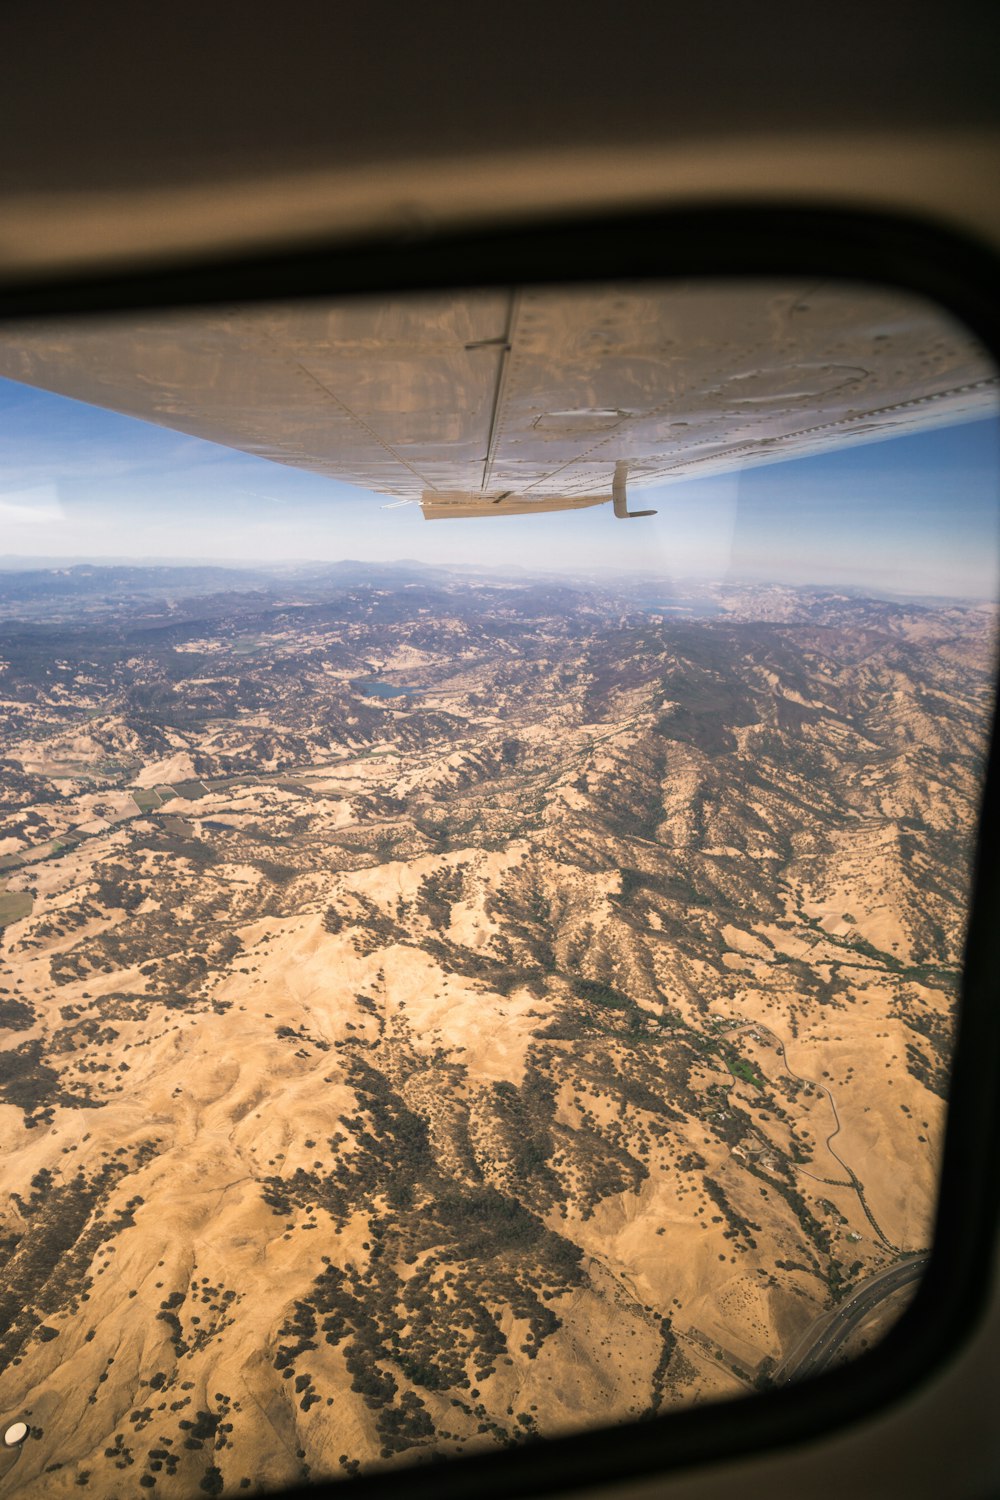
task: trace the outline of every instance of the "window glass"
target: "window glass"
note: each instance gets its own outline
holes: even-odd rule
[[[881,288],[739,282],[497,292],[219,310],[5,329],[0,340],[0,1116],[0,1464],[10,1495],[223,1492],[491,1448],[765,1389],[827,1369],[875,1344],[912,1296],[930,1249],[996,647],[998,438],[996,373],[967,333],[928,305]]]

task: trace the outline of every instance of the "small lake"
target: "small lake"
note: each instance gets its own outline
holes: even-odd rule
[[[381,681],[365,679],[356,681],[352,685],[361,692],[363,696],[387,699],[421,693],[424,689],[418,685],[396,685]]]
[[[723,606],[711,600],[667,600],[663,601],[639,600],[639,606],[652,612],[658,612],[679,617],[694,618],[711,618],[724,613]]]

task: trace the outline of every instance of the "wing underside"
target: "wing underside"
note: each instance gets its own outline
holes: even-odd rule
[[[427,518],[483,516],[586,507],[611,500],[615,471],[637,489],[810,454],[996,412],[996,372],[970,335],[932,306],[892,291],[849,284],[814,287],[749,281],[672,283],[436,295],[226,309],[9,328],[0,341],[0,375],[400,499],[420,501]]]

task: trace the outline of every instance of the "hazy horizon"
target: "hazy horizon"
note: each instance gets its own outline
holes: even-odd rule
[[[354,561],[384,564],[400,559],[429,566],[524,567],[550,574],[592,573],[866,589],[878,593],[995,600],[1000,596],[998,486],[1000,471],[1000,421],[992,418],[751,468],[727,475],[634,491],[658,515],[622,525],[607,506],[537,516],[425,521],[416,504],[396,505],[389,498],[7,380],[0,383],[0,569],[27,557],[44,567],[116,560],[116,565],[283,566]]]
[[[951,603],[992,608],[998,601],[996,595],[919,591],[807,578],[796,582],[764,575],[717,576],[663,575],[647,569],[585,571],[507,563],[497,565],[424,561],[406,557],[370,559],[352,557],[320,560],[297,558],[277,563],[259,558],[230,558],[101,556],[49,557],[42,555],[20,557],[0,554],[0,577],[33,573],[59,573],[82,568],[104,569],[185,570],[267,576],[279,583],[284,577],[291,584],[311,571],[340,568],[418,570],[448,574],[467,570],[474,580],[505,580],[519,576],[531,581],[549,580],[569,583],[644,584],[668,597],[673,593],[703,589],[736,590],[743,588],[787,588],[824,593],[832,592],[890,602]]]
[[[0,934],[7,975],[0,1019],[11,1031],[0,1117],[8,1317],[0,1328],[0,1403],[33,1424],[10,1483],[19,1500],[79,1492],[118,1493],[125,1468],[159,1495],[215,1493],[482,1449],[770,1389],[818,1374],[884,1336],[923,1269],[931,1245],[977,815],[991,709],[996,609],[923,610],[834,591],[673,589],[655,576],[627,589],[415,565],[345,564],[281,573],[32,573],[3,580],[3,659]]]

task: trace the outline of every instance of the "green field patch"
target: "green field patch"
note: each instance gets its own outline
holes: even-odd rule
[[[29,915],[33,906],[33,897],[31,893],[11,891],[0,886],[0,929]]]
[[[228,789],[230,786],[244,784],[249,777],[249,773],[245,773],[241,776],[213,777],[204,777],[203,784],[209,793]]]
[[[154,811],[178,795],[174,788],[168,785],[158,785],[151,788],[140,788],[132,789],[130,793],[134,801],[141,811]]]
[[[750,1083],[759,1090],[763,1088],[762,1080],[749,1063],[743,1058],[731,1054],[724,1056],[724,1060],[730,1072],[735,1077]]]
[[[184,781],[172,784],[175,795],[186,800],[197,800],[207,795],[206,785],[199,779]]]
[[[158,808],[164,799],[154,789],[136,789],[131,792],[134,801],[141,811],[149,811]]]

